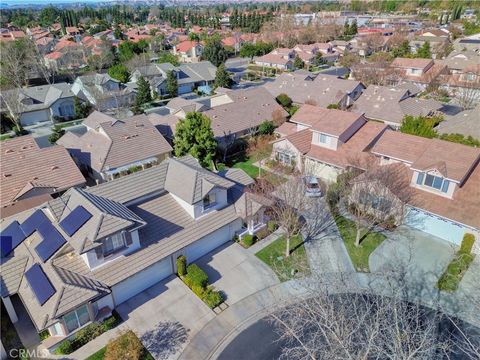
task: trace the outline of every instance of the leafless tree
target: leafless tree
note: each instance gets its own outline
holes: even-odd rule
[[[87,58],[87,63],[92,70],[98,71],[103,69],[109,66],[113,63],[114,58],[113,54],[109,51],[103,51],[99,54],[95,54]]]
[[[408,174],[404,166],[397,164],[381,165],[378,159],[371,157],[357,158],[349,159],[351,169],[344,187],[341,191],[343,200],[342,204],[346,207],[346,211],[353,217],[356,225],[356,235],[355,246],[361,246],[361,241],[362,233],[370,231],[374,226],[381,225],[388,227],[398,225],[402,223],[407,212],[407,206],[413,198],[414,192],[410,185]]]
[[[467,109],[474,108],[480,101],[480,70],[477,68],[472,68],[470,69],[466,69],[465,73],[461,74],[456,74],[450,75],[451,83],[454,88],[454,95],[457,100],[459,104],[463,109]]]
[[[31,64],[29,60],[31,58],[32,54],[31,48],[27,40],[16,40],[18,41],[7,42],[2,44],[1,53],[1,64],[0,68],[1,76],[7,81],[10,86],[20,88],[26,85],[31,71]]]
[[[277,109],[273,111],[272,112],[272,120],[275,126],[277,126],[277,127],[284,123],[286,120],[286,118],[283,111],[281,109]]]
[[[16,128],[20,131],[22,127],[20,120],[21,119],[21,115],[24,109],[21,101],[22,93],[22,88],[15,87],[9,90],[2,92],[1,97],[2,103],[2,107],[8,112],[9,116],[13,123]]]

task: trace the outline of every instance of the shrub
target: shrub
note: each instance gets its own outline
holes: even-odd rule
[[[292,104],[292,100],[287,94],[281,93],[283,94],[279,94],[276,99],[280,105],[281,105],[284,107],[290,107]]]
[[[475,238],[473,234],[469,233],[465,233],[463,237],[463,238],[459,252],[459,253],[464,254],[470,254],[472,250],[475,240]]]
[[[185,256],[183,255],[182,255],[177,258],[177,271],[179,276],[182,277],[186,275],[187,273],[187,260]]]
[[[213,309],[219,305],[223,302],[223,298],[222,294],[218,291],[214,290],[210,287],[204,292],[202,299],[207,305],[208,306]]]
[[[232,239],[232,241],[237,242],[239,242],[239,238],[237,234],[235,234]]]
[[[254,242],[254,238],[253,235],[247,234],[242,239],[243,242],[246,247],[248,247],[252,246]]]
[[[329,104],[327,107],[327,109],[339,109],[339,105],[337,104],[331,103],[333,104]]]
[[[48,330],[44,330],[39,333],[40,340],[42,341],[50,337],[50,334]]]
[[[64,355],[69,354],[74,351],[73,347],[72,346],[72,341],[68,339],[62,341],[58,347],[55,351],[56,354]]]
[[[264,229],[259,230],[256,234],[257,239],[260,240],[264,239],[265,238],[269,235],[269,232],[267,228],[262,228]]]
[[[277,223],[273,220],[269,220],[267,224],[267,228],[269,232],[273,232],[278,228]]]
[[[274,130],[275,130],[275,126],[272,121],[266,120],[260,124],[258,132],[261,135],[269,135],[273,134]]]
[[[101,324],[104,332],[108,331],[108,330],[112,329],[118,325],[121,321],[121,319],[118,313],[114,310],[112,312],[112,316],[111,316],[104,320]]]
[[[145,350],[141,342],[132,330],[128,330],[116,339],[109,342],[106,350],[104,360],[137,360],[141,359],[143,355]]]
[[[197,285],[193,285],[191,288],[191,289],[198,297],[202,299],[204,295],[205,291],[206,290],[202,287]]]
[[[206,273],[199,267],[195,264],[190,264],[187,268],[187,273],[186,278],[188,278],[191,282],[191,288],[195,285],[205,288],[207,286],[208,282],[208,277]]]
[[[218,171],[222,171],[226,170],[226,165],[223,163],[218,163],[217,166],[216,165]]]
[[[74,347],[77,348],[81,347],[101,334],[105,331],[102,325],[103,324],[97,323],[99,322],[95,322],[93,323],[88,325],[80,330],[75,334]]]

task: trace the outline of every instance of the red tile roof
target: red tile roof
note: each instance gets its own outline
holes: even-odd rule
[[[177,52],[186,52],[190,50],[195,47],[198,43],[196,41],[192,41],[188,40],[180,43],[175,46]]]

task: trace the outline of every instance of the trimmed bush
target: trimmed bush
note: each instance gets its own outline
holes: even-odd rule
[[[279,94],[276,99],[280,105],[281,105],[284,107],[290,107],[292,103],[292,99],[286,94],[282,93],[283,94]]]
[[[109,342],[107,346],[104,359],[107,360],[140,360],[144,354],[145,350],[144,346],[132,330],[128,330],[116,339]]]
[[[216,166],[218,171],[222,171],[226,170],[226,165],[223,163],[217,163],[217,165]]]
[[[55,351],[56,354],[69,354],[74,351],[72,344],[72,341],[68,339],[62,341],[58,347]]]
[[[192,287],[196,285],[201,287],[204,288],[208,285],[208,277],[206,273],[199,267],[195,264],[190,264],[187,268],[187,273],[186,278],[188,278],[190,282]]]
[[[197,285],[193,285],[191,288],[191,289],[198,297],[202,299],[204,295],[205,291],[205,289],[204,288]]]
[[[248,234],[244,236],[243,236],[242,240],[245,246],[248,247],[252,246],[254,242],[254,236],[249,234]]]
[[[208,306],[213,309],[219,305],[223,302],[223,298],[222,294],[218,291],[214,290],[210,287],[204,292],[202,299],[207,305]]]
[[[269,135],[273,134],[274,130],[275,130],[275,126],[273,122],[268,120],[264,120],[260,125],[258,129],[258,133],[261,135]]]
[[[469,233],[465,233],[463,237],[463,238],[459,252],[459,253],[466,254],[470,254],[472,250],[475,240],[475,238],[473,234]]]
[[[75,335],[74,344],[76,348],[79,348],[100,335],[105,331],[102,325],[103,324],[97,323],[99,322],[95,322],[91,324],[90,324],[78,331]]]
[[[274,232],[278,227],[275,221],[273,220],[269,220],[267,224],[267,228],[269,232]]]
[[[256,238],[259,240],[261,240],[265,238],[269,235],[269,232],[267,228],[264,228],[260,230],[256,233]]]
[[[187,260],[185,256],[183,255],[182,255],[177,258],[177,271],[179,276],[182,277],[186,275],[187,273]]]

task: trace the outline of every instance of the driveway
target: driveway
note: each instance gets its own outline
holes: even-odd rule
[[[230,242],[196,261],[196,263],[206,272],[209,277],[209,282],[215,286],[215,288],[223,292],[226,297],[227,304],[231,305],[240,300],[256,292],[278,283],[279,281],[274,272],[265,264],[254,255],[236,243]]]
[[[371,272],[383,273],[392,271],[404,274],[406,280],[412,288],[425,289],[425,288],[434,289],[437,281],[453,257],[456,249],[454,245],[434,236],[421,231],[416,230],[406,226],[401,226],[391,233],[387,233],[387,239],[370,255],[369,264]]]
[[[121,316],[125,320],[125,324],[137,334],[145,346],[156,359],[176,359],[191,339],[206,323],[215,317],[214,313],[177,277],[172,276],[146,290],[122,304],[116,309]]]

